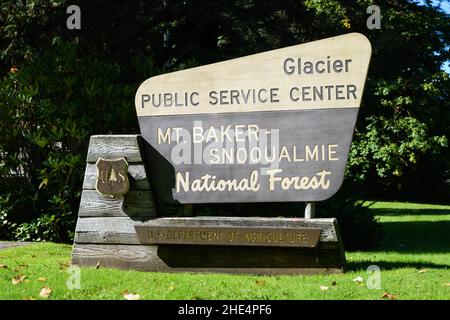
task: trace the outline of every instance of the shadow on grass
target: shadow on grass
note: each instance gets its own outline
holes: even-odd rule
[[[446,209],[418,209],[420,208],[414,209],[398,209],[378,208],[369,209],[376,215],[379,216],[404,216],[411,215],[409,216],[420,215],[450,215],[450,210]]]
[[[395,221],[391,222],[383,222],[383,228],[385,235],[379,250],[382,251],[395,251],[405,253],[450,253],[450,221]]]
[[[403,268],[428,269],[449,269],[450,266],[445,264],[438,264],[427,262],[397,262],[381,261],[373,260],[371,261],[367,260],[362,261],[358,261],[352,262],[353,261],[348,262],[346,266],[345,271],[356,271],[361,270],[366,271],[369,266],[374,265],[378,266],[381,271],[386,270],[391,270]]]

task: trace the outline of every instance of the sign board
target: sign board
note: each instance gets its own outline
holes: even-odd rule
[[[157,226],[137,225],[135,228],[140,242],[146,244],[181,244],[204,245],[226,245],[249,246],[271,246],[294,247],[316,247],[320,237],[321,229],[317,228],[297,228],[263,227],[249,227],[225,226],[219,227],[215,226],[191,227],[169,226]]]
[[[149,165],[156,194],[166,202],[198,203],[304,201],[318,201],[327,199],[336,193],[342,183],[353,132],[362,96],[372,48],[367,38],[357,32],[298,45],[153,77],[143,82],[136,93],[135,102],[141,133],[147,143]]]

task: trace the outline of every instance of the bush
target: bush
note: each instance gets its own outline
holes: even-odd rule
[[[345,249],[349,251],[370,249],[378,246],[382,237],[382,226],[381,224],[368,208],[368,202],[349,199],[331,199],[319,204],[317,216],[323,218],[330,217],[334,217],[337,219]]]
[[[69,242],[73,239],[85,167],[86,154],[90,135],[97,134],[131,134],[139,132],[134,103],[134,97],[138,82],[164,70],[156,65],[152,57],[136,56],[127,63],[127,68],[93,53],[89,55],[81,54],[76,44],[65,43],[56,39],[50,49],[30,58],[31,60],[19,68],[14,67],[0,82],[0,239],[39,241],[56,241]],[[193,59],[185,63],[180,62],[172,68],[188,67],[196,63]]]
[[[450,161],[446,155],[448,151],[448,138],[444,135],[432,135],[427,125],[415,118],[409,117],[394,119],[388,119],[382,116],[373,116],[366,119],[367,124],[366,131],[357,133],[351,149],[347,169],[347,175],[360,185],[365,185],[366,195],[377,196],[390,194],[397,198],[404,194],[416,199],[431,199],[448,198],[450,191],[444,181],[449,178],[448,168]]]
[[[125,131],[129,133],[137,132],[137,124],[134,114],[133,98],[135,85],[125,85],[119,81],[120,69],[118,65],[99,60],[92,56],[79,58],[74,46],[62,43],[55,43],[51,51],[46,52],[18,70],[14,69],[0,81],[0,218],[3,224],[0,228],[0,238],[22,240],[43,240],[68,242],[72,239],[77,213],[84,170],[88,139],[91,134],[118,132]]]

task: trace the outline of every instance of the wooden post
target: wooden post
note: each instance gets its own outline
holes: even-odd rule
[[[305,219],[313,219],[315,216],[315,202],[308,202],[306,203],[305,212]]]

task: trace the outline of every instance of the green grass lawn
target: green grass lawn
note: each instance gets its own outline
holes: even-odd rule
[[[380,299],[386,291],[399,299],[450,299],[450,206],[387,202],[378,202],[371,207],[382,222],[386,233],[381,248],[371,251],[346,253],[348,264],[346,273],[337,275],[293,276],[250,276],[217,274],[161,273],[148,273],[107,269],[81,268],[81,289],[69,290],[66,283],[69,278],[67,271],[72,246],[48,243],[40,243],[32,246],[0,250],[0,299],[39,299],[39,293],[43,287],[48,286],[52,291],[49,299],[122,299],[125,291],[140,295],[142,299]],[[365,283],[368,277],[367,268],[370,264],[380,266],[381,289],[369,289]],[[22,283],[12,284],[13,277],[22,275]],[[352,281],[359,276],[363,278],[363,282]],[[321,286],[329,287],[322,291]]]

